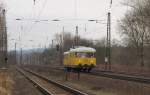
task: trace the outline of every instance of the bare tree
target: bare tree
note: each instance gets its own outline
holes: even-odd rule
[[[149,28],[150,13],[149,11],[150,5],[150,1],[148,0],[143,1],[139,0],[136,1],[136,2],[132,0],[129,1],[131,1],[130,5],[129,3],[125,5],[127,5],[130,6],[132,9],[126,13],[125,17],[122,20],[120,26],[122,35],[123,34],[124,34],[127,40],[125,41],[128,41],[128,46],[133,46],[135,49],[136,47],[137,53],[138,58],[139,56],[141,67],[145,66],[144,65],[144,46],[145,42],[149,40],[149,33],[150,35]]]

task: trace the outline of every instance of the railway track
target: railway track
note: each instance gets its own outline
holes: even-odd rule
[[[123,80],[137,82],[142,83],[146,83],[150,84],[150,78],[148,77],[138,76],[123,74],[111,72],[107,72],[101,71],[103,72],[99,71],[99,72],[94,71],[88,74],[92,75],[101,76],[110,78],[114,79],[118,79]]]
[[[37,88],[45,95],[89,95],[86,93],[82,92],[78,90],[65,85],[59,83],[49,79],[37,73],[30,70],[24,69],[22,70],[18,68],[16,69],[20,72],[35,85],[36,85]]]
[[[94,71],[93,71],[89,73],[81,72],[82,73],[92,75],[105,77],[109,78],[122,80],[136,82],[142,83],[146,83],[150,84],[150,77],[138,76],[134,75],[130,75],[122,73],[117,73],[109,71],[104,71],[96,70]],[[59,69],[62,70],[62,69],[63,68]],[[57,69],[58,71],[58,68]]]
[[[117,73],[109,71],[94,70],[90,73],[86,73],[82,72],[81,73],[92,75],[105,77],[109,78],[122,80],[136,82],[141,83],[145,83],[148,84],[146,83],[150,84],[150,77],[138,76],[134,75],[130,75],[122,73]],[[62,68],[53,67],[46,67],[49,68],[57,70],[62,70],[60,71],[65,70],[61,67]]]

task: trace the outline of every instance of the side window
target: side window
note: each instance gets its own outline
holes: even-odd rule
[[[70,53],[70,57],[72,57],[72,53]]]
[[[77,52],[75,52],[75,57],[77,57]]]
[[[95,53],[91,53],[90,57],[91,55],[91,58],[93,58],[95,57]]]
[[[96,53],[93,53],[93,56],[96,57]]]
[[[73,55],[73,57],[76,57],[76,52],[74,52]]]

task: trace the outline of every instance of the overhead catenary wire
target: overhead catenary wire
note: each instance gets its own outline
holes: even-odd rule
[[[21,30],[19,33],[20,36],[22,34],[20,32],[22,32],[26,33],[27,30],[28,32],[28,28],[26,26],[26,28],[22,26],[22,22],[23,22],[25,18],[20,18],[22,19],[18,18],[14,20],[21,20]],[[32,9],[31,15],[30,13],[28,18],[32,18],[30,17],[34,18],[35,14],[35,6],[33,6]],[[31,23],[29,22],[26,23],[27,25]],[[24,36],[25,36],[25,35],[24,34]],[[20,38],[19,37],[19,39],[20,39]],[[21,45],[21,42],[20,43]]]
[[[77,19],[77,0],[75,0],[75,19]]]
[[[42,23],[44,22],[41,21],[37,22],[34,23]],[[105,23],[99,22],[101,23],[98,24],[107,24]],[[33,27],[32,27],[30,31],[32,31]],[[27,20],[29,21],[33,20],[31,19],[32,20]],[[41,20],[39,19],[37,19],[37,20]],[[102,20],[105,21],[105,20],[106,19]],[[36,22],[36,18],[35,20]],[[33,21],[34,22],[34,19]],[[32,24],[33,24],[33,23],[32,22]]]
[[[45,0],[40,11],[39,10],[39,14],[38,14],[36,19],[39,19],[40,15],[41,16],[44,9],[46,5],[47,1],[48,0]],[[29,33],[37,23],[38,22],[34,22],[31,26],[29,30]]]
[[[43,11],[46,4],[47,0],[45,0],[43,4],[42,3],[42,7],[37,16],[36,15],[36,5],[33,5],[31,14],[29,16],[27,19],[23,18],[18,18],[13,20],[21,20],[21,22],[25,21],[29,21],[29,22],[25,23],[29,25],[30,23],[31,25],[31,27],[30,25],[28,29],[27,26],[25,29],[25,27],[21,29],[22,32],[26,33],[31,31],[37,22],[36,22],[38,18],[39,20],[39,18],[41,15]],[[31,24],[30,20],[31,21],[33,22]],[[31,17],[32,17],[32,18],[31,19]],[[44,20],[43,19],[43,21],[44,21]],[[21,25],[21,27],[22,27],[22,26]],[[19,33],[19,35],[20,35],[20,34]],[[20,38],[19,37],[19,39],[20,39]]]

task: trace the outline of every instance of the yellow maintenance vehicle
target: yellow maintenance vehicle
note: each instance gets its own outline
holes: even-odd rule
[[[63,63],[66,70],[71,71],[69,70],[74,70],[85,71],[90,72],[92,69],[93,68],[96,66],[96,59],[95,55],[96,51],[94,48],[81,46],[80,47],[72,48],[70,50],[66,52],[64,52],[64,56]]]

